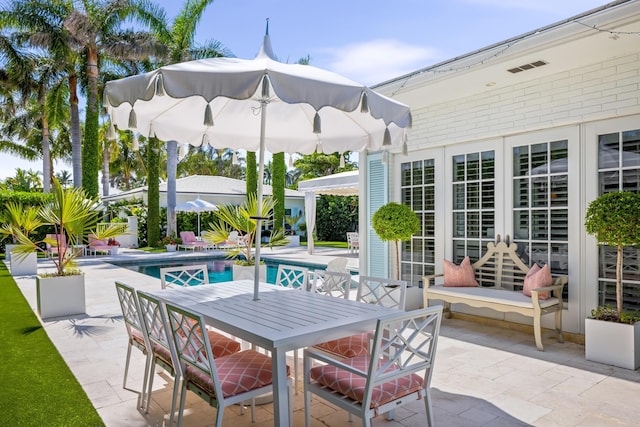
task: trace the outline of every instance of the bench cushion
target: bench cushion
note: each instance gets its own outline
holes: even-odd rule
[[[475,278],[474,270],[470,262],[469,256],[466,256],[458,267],[452,262],[447,260],[443,260],[444,286],[447,287],[475,287],[479,286]]]
[[[445,287],[440,284],[435,286],[430,286],[427,290],[428,299],[438,299],[439,296],[446,296],[462,298],[468,296],[474,300],[528,308],[532,307],[531,297],[526,296],[519,292],[507,290],[484,287],[467,287],[463,288],[449,287]],[[558,304],[558,298],[550,298],[540,302],[541,308],[549,307]]]

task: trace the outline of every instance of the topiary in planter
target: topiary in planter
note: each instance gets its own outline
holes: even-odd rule
[[[379,208],[377,212],[373,215],[372,224],[374,230],[381,240],[386,241],[393,241],[395,244],[396,260],[396,279],[399,279],[399,265],[400,263],[398,242],[410,240],[413,235],[419,231],[420,223],[416,214],[408,206],[391,202]]]
[[[616,276],[616,321],[620,322],[622,318],[623,305],[622,290],[622,259],[624,246],[632,246],[640,243],[640,193],[626,192],[612,192],[603,194],[590,203],[586,212],[585,227],[587,232],[595,237],[599,244],[617,247]],[[598,315],[595,309],[593,315]]]

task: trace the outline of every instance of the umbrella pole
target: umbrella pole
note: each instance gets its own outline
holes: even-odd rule
[[[259,168],[258,175],[257,202],[256,222],[255,243],[255,258],[254,293],[254,301],[259,300],[260,266],[261,229],[262,206],[263,188],[264,161],[265,141],[266,115],[267,99],[259,101],[261,102],[261,116],[260,139]]]

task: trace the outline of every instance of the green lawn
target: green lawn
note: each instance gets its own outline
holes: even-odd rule
[[[317,247],[322,247],[341,248],[346,249],[348,248],[347,243],[348,242],[330,241],[314,241],[314,246]],[[307,241],[299,243],[303,246],[307,246]]]
[[[2,426],[104,426],[103,422],[80,385],[46,334],[37,317],[23,296],[4,264],[0,263],[0,344],[0,358],[2,365],[0,372],[0,414],[2,414]]]

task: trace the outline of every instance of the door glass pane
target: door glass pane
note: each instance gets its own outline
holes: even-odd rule
[[[401,165],[402,176],[401,183],[401,202],[413,209],[419,219],[420,229],[409,241],[403,242],[401,246],[400,263],[401,278],[411,284],[417,286],[422,285],[422,275],[427,274],[433,274],[434,270],[435,230],[435,168],[433,159],[427,159],[403,163]]]
[[[514,238],[516,239],[529,240],[529,210],[523,210],[521,211],[514,211]]]
[[[619,139],[620,135],[618,133],[599,135],[599,150],[598,159],[599,169],[619,168],[619,160],[620,154]]]
[[[640,130],[633,130],[633,131],[622,132],[622,155],[623,167],[640,167]]]

